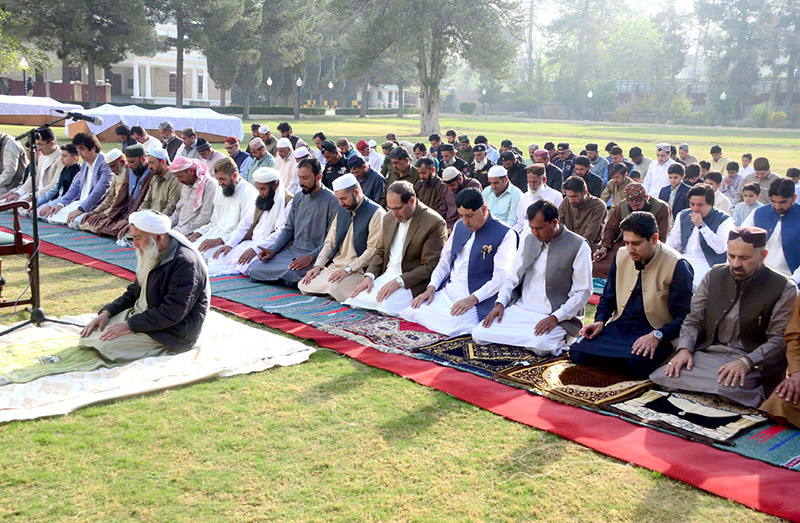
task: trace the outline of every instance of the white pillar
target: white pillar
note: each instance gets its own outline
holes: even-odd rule
[[[197,100],[198,96],[198,84],[197,71],[196,67],[191,69],[192,79],[192,101]]]
[[[148,62],[145,67],[145,84],[146,82],[145,89],[145,95],[147,99],[152,99],[152,92],[151,69],[151,64]]]
[[[134,61],[133,66],[133,91],[132,98],[140,98],[139,72],[139,65],[137,61]]]
[[[202,98],[204,101],[208,101],[208,83],[209,85],[208,78],[208,72],[207,70],[203,70],[203,93]]]

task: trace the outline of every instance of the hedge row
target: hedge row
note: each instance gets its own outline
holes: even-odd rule
[[[366,110],[367,115],[395,115],[398,113],[398,109],[381,109],[375,108]],[[360,108],[339,108],[335,110],[335,115],[360,115]],[[419,108],[408,108],[404,110],[404,114],[419,114]]]

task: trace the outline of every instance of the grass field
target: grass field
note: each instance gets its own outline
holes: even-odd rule
[[[505,419],[434,390],[328,351],[319,351],[306,364],[249,375],[211,381],[83,409],[63,417],[0,425],[0,518],[30,521],[214,520],[219,521],[282,520],[460,520],[627,521],[770,521],[769,517],[661,475],[597,453],[553,435]],[[83,313],[97,309],[122,291],[124,280],[55,258],[43,257],[44,308],[52,315]],[[3,295],[11,297],[21,289],[20,259],[5,259],[2,273],[10,282]]]
[[[698,521],[768,521],[774,519],[664,476],[597,453],[546,432],[512,422],[434,390],[328,351],[319,351],[306,364],[245,376],[222,379],[86,408],[64,417],[0,425],[0,518],[30,521],[76,520],[391,520]],[[716,142],[709,131],[686,129],[679,139],[676,130],[470,119],[442,120],[442,126],[475,135],[484,130],[494,144],[506,136],[523,145],[532,140],[619,141],[624,147],[674,138],[696,144]],[[52,315],[92,312],[120,294],[126,282],[101,272],[51,257],[42,257],[44,308]],[[410,140],[417,129],[416,120],[323,118],[293,123],[297,134],[307,139],[318,129],[333,137],[380,138],[391,130]],[[736,133],[719,137],[725,150],[759,144],[768,156],[784,152],[788,167],[796,134],[766,133],[750,136]],[[20,258],[3,259],[4,297],[14,297],[22,288]],[[7,132],[22,132],[5,126]]]

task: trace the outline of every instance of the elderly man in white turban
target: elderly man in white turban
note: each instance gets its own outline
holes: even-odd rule
[[[258,196],[250,213],[246,214],[239,223],[236,229],[228,238],[223,245],[214,251],[213,257],[207,260],[210,277],[226,274],[249,274],[251,268],[258,260],[258,253],[271,247],[277,235],[284,224],[290,208],[292,196],[282,186],[279,173],[275,168],[263,167],[254,171],[253,176]]]
[[[382,228],[382,218],[385,212],[378,204],[365,197],[358,182],[353,174],[347,173],[332,181],[334,193],[340,205],[337,214],[329,228],[322,248],[315,260],[313,268],[307,272],[298,287],[302,293],[329,295],[338,301],[342,302],[349,298],[364,276],[364,270],[380,244]]]
[[[291,141],[287,138],[281,138],[277,140],[275,163],[275,168],[279,171],[282,185],[292,194],[296,194],[300,190],[297,175],[297,162],[294,156],[294,152]]]
[[[171,229],[169,217],[152,211],[138,211],[130,215],[129,222],[137,257],[136,279],[118,299],[102,308],[99,313],[80,333],[80,346],[95,348],[107,360],[123,363],[146,357],[180,353],[192,349],[199,337],[210,303],[210,287],[205,264],[201,255],[183,235]]]
[[[214,166],[214,176],[218,185],[214,202],[213,211],[209,222],[193,232],[187,238],[194,244],[207,260],[215,253],[217,248],[225,244],[242,220],[247,216],[252,216],[254,203],[258,192],[253,185],[241,180],[234,160],[230,157],[219,160]]]
[[[183,235],[187,235],[197,230],[201,227],[209,223],[213,212],[216,193],[219,188],[216,179],[209,176],[203,163],[196,159],[191,159],[184,157],[176,157],[168,169],[181,184],[180,195],[174,211],[171,217],[173,227]]]

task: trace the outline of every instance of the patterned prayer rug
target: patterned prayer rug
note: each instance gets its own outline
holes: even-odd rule
[[[602,295],[607,279],[603,278],[593,278],[593,294]]]
[[[794,470],[800,471],[800,430],[790,425],[779,425],[772,423],[755,427],[748,430],[733,440],[733,446],[717,446],[753,459],[764,461],[773,465]]]
[[[539,357],[532,352],[516,346],[494,344],[484,345],[476,343],[469,335],[446,340],[421,348],[411,356],[422,359],[476,374],[483,377],[492,378],[499,372],[521,366],[526,366],[552,359],[548,357]]]
[[[497,381],[508,382],[517,386],[522,385],[527,390],[564,403],[581,406],[599,407],[609,403],[618,402],[636,395],[649,388],[653,383],[649,380],[631,380],[620,374],[610,370],[574,364],[567,358],[563,357],[527,367],[508,369],[497,374]]]
[[[30,331],[30,338],[22,342],[8,343],[0,338],[0,386],[12,383],[26,383],[45,376],[77,371],[89,371],[104,367],[110,368],[117,365],[103,359],[97,351],[77,346],[78,339],[76,335],[66,336],[54,336],[52,330],[37,329]]]
[[[755,409],[728,403],[714,396],[708,395],[668,392],[651,390],[638,397],[608,406],[608,410],[619,413],[640,423],[666,429],[688,438],[708,443],[724,443],[730,445],[732,440],[743,431],[768,420]]]
[[[385,352],[397,353],[409,355],[413,351],[444,339],[443,335],[433,332],[415,323],[405,321],[401,319],[342,306],[351,311],[352,315],[366,315],[355,318],[344,317],[344,311],[337,312],[337,321],[322,323],[315,325],[319,329]]]

